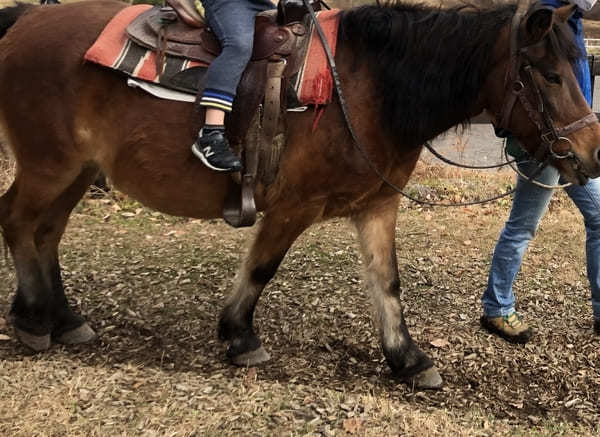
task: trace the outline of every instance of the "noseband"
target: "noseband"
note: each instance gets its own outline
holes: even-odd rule
[[[510,61],[505,78],[505,90],[507,90],[507,96],[502,108],[502,116],[495,118],[501,120],[500,124],[495,127],[506,130],[510,120],[517,98],[530,119],[536,126],[539,133],[541,146],[536,151],[534,159],[547,165],[551,158],[559,160],[570,159],[575,170],[582,169],[581,162],[572,150],[572,142],[567,136],[590,124],[599,122],[597,116],[592,112],[581,118],[563,127],[557,128],[550,115],[545,109],[543,95],[533,76],[532,67],[525,55],[529,49],[537,47],[545,43],[545,39],[531,45],[520,48],[518,46],[518,37],[520,24],[527,8],[527,2],[521,1],[513,18],[511,28],[511,52]],[[534,106],[526,96],[527,87],[521,77],[521,69],[524,70],[536,101]],[[565,152],[556,151],[556,146],[562,142],[566,142],[569,146]]]

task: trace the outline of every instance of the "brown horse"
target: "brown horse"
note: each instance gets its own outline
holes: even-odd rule
[[[92,1],[52,7],[14,7],[0,11],[0,116],[18,164],[14,183],[0,199],[0,222],[16,268],[18,285],[10,318],[20,341],[35,350],[47,349],[53,341],[70,344],[90,341],[96,334],[68,304],[61,280],[58,247],[70,213],[101,169],[119,189],[151,207],[172,215],[205,218],[220,217],[229,177],[206,169],[189,151],[202,117],[189,104],[159,100],[126,86],[122,76],[82,60],[84,54],[108,22],[125,4],[111,1]],[[551,161],[569,181],[580,183],[599,175],[600,127],[579,90],[570,63],[579,55],[565,22],[573,8],[551,10],[534,6],[514,20],[516,5],[484,9],[437,10],[419,6],[365,6],[343,12],[336,59],[353,125],[371,163],[389,180],[403,188],[426,141],[485,109],[504,127],[520,138],[530,152]],[[335,217],[349,217],[357,228],[366,268],[366,285],[373,298],[384,354],[394,374],[424,387],[438,387],[442,381],[431,360],[416,346],[407,329],[400,300],[395,238],[399,195],[378,177],[351,140],[337,100],[326,108],[317,129],[313,132],[314,111],[289,114],[286,145],[275,182],[257,188],[257,203],[264,214],[258,232],[239,272],[237,284],[220,317],[219,337],[229,343],[228,357],[236,364],[253,365],[269,358],[252,326],[256,302],[295,239],[313,223]],[[548,128],[558,136],[548,143],[548,136]]]

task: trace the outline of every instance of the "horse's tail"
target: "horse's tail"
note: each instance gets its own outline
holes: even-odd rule
[[[0,9],[0,38],[2,38],[6,33],[11,26],[14,25],[20,16],[34,5],[20,3],[15,6],[8,7]]]

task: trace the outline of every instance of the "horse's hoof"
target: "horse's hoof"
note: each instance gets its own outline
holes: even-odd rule
[[[41,336],[30,334],[20,329],[15,327],[14,330],[16,338],[23,344],[29,348],[36,352],[40,352],[45,351],[49,349],[51,344],[51,338],[50,334],[42,335]]]
[[[232,357],[231,358],[232,363],[237,366],[242,366],[247,367],[256,365],[267,361],[271,358],[269,353],[265,350],[263,346],[260,346],[258,349],[240,354]]]
[[[413,384],[415,388],[424,389],[438,389],[442,387],[443,381],[438,371],[435,366],[427,369],[419,373],[411,378],[409,382]]]
[[[72,330],[66,332],[60,335],[54,339],[56,342],[67,345],[72,345],[86,343],[95,340],[97,336],[94,330],[90,327],[88,323],[84,323],[80,326]]]

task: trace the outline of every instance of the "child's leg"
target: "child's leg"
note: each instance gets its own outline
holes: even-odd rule
[[[193,153],[202,160],[205,165],[214,170],[221,171],[239,171],[242,167],[240,160],[233,153],[224,134],[225,130],[224,123],[226,113],[231,111],[237,88],[242,75],[251,57],[254,37],[255,16],[258,12],[269,9],[275,6],[267,0],[258,0],[253,2],[234,0],[203,0],[207,21],[218,38],[221,44],[222,52],[213,62],[208,69],[205,88],[199,104],[206,107],[205,125],[192,147]]]

